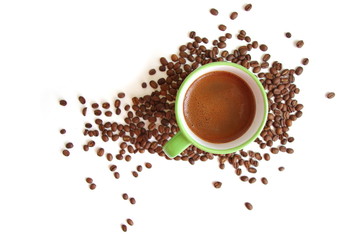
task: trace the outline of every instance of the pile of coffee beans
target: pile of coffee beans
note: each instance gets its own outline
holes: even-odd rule
[[[295,121],[302,117],[304,106],[296,98],[300,91],[295,82],[297,77],[303,73],[303,67],[287,68],[280,62],[276,61],[271,62],[267,45],[254,40],[242,29],[235,33],[227,33],[227,25],[219,24],[220,36],[215,39],[200,36],[194,31],[189,32],[189,41],[179,47],[179,51],[167,57],[160,57],[158,66],[149,70],[150,81],[142,83],[140,87],[151,89],[152,93],[141,96],[132,96],[130,103],[124,100],[126,94],[122,92],[118,93],[113,102],[89,102],[82,96],[77,97],[81,106],[81,114],[86,117],[90,116],[91,120],[84,123],[83,135],[92,138],[99,138],[104,145],[108,142],[116,142],[119,147],[118,152],[106,152],[104,148],[91,139],[83,147],[84,152],[94,147],[96,155],[110,162],[119,161],[131,161],[133,154],[146,152],[158,155],[168,160],[181,161],[188,161],[191,165],[198,161],[207,161],[216,158],[220,169],[225,169],[225,164],[229,164],[235,169],[235,174],[240,181],[252,184],[258,180],[253,174],[257,173],[257,168],[262,161],[269,161],[272,155],[282,153],[291,154],[295,151],[287,145],[295,140],[289,133]],[[241,65],[250,70],[256,75],[266,91],[269,109],[266,123],[260,135],[255,141],[259,147],[258,149],[242,150],[228,154],[214,154],[201,150],[194,146],[190,146],[179,155],[171,159],[162,151],[162,146],[179,131],[175,116],[175,101],[177,92],[184,79],[193,71],[204,64],[225,61]],[[228,40],[235,38],[239,41],[239,45],[226,51]],[[260,50],[263,54],[260,60],[253,60],[251,51]],[[119,178],[116,164],[111,164],[108,169],[113,173],[115,178]],[[109,117],[122,114],[126,117],[117,121],[111,121]],[[131,174],[137,178],[142,170],[140,164]],[[127,194],[122,194],[123,199],[129,200],[132,205],[136,203],[135,198],[129,198]],[[69,150],[74,145],[67,144],[62,154],[69,156]],[[295,46],[301,48],[305,43],[301,40],[297,40]],[[216,17],[219,13],[218,9],[211,9],[210,13]],[[237,12],[230,13],[230,19],[235,20],[238,16]],[[268,184],[268,178],[262,177],[259,180],[264,185]],[[309,62],[309,58],[302,58],[301,63],[306,66]],[[216,188],[220,188],[222,183],[217,181],[212,184]],[[250,3],[243,8],[248,12],[253,7]],[[246,208],[250,210],[254,207],[249,203],[245,203]],[[61,100],[59,105],[66,106],[66,100]],[[121,224],[123,231],[127,231],[127,225]],[[147,169],[153,166],[149,163],[144,163]],[[291,34],[287,32],[284,36],[291,38]],[[327,97],[332,98],[335,94],[329,93]],[[157,71],[161,77],[155,78]],[[283,171],[285,167],[279,167],[279,171]],[[63,128],[60,133],[66,133]]]

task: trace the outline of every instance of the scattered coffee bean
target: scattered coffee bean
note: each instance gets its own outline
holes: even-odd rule
[[[65,134],[66,132],[66,130],[65,129],[61,129],[60,132],[60,134]]]
[[[268,48],[265,44],[261,44],[259,47],[261,51],[267,51],[268,49]]]
[[[147,83],[145,82],[143,82],[141,86],[143,87],[141,88],[146,88],[147,87]]]
[[[126,222],[131,226],[135,225],[134,224],[133,220],[131,219],[127,219]]]
[[[59,103],[61,106],[66,106],[67,105],[67,101],[65,100],[60,100]]]
[[[122,197],[124,200],[128,200],[128,195],[129,194],[125,193],[123,195],[122,193]]]
[[[248,210],[252,210],[253,209],[253,205],[251,203],[247,202],[245,202],[245,206]]]
[[[217,9],[212,8],[211,10],[210,8],[210,13],[215,16],[217,16],[219,12],[218,11]]]
[[[278,170],[280,171],[284,171],[286,169],[283,167],[279,167]]]
[[[119,172],[114,172],[114,174],[113,174],[116,179],[119,179],[120,177],[120,176]]]
[[[121,224],[121,229],[125,232],[127,232],[127,226],[125,224]]]
[[[226,25],[220,24],[218,28],[219,28],[220,31],[224,31],[228,28],[225,26]]]
[[[152,164],[147,162],[145,163],[145,167],[149,169],[152,168]]]
[[[119,97],[117,98],[124,98],[125,97],[125,93],[121,92],[120,93],[119,92],[117,96]]]
[[[233,20],[237,18],[238,17],[238,13],[236,12],[232,12],[230,16],[230,19]]]
[[[138,173],[136,171],[132,171],[132,175],[135,177],[138,177]]]
[[[101,155],[102,157],[104,153],[104,149],[103,148],[99,148],[97,151],[97,155],[101,157]]]
[[[86,116],[87,112],[87,107],[84,107],[82,110],[82,115],[85,116]]]
[[[287,38],[291,38],[292,36],[293,35],[289,32],[286,32],[285,35]]]
[[[65,147],[68,149],[74,148],[72,147],[74,146],[73,143],[69,142],[67,143],[66,143]]]
[[[252,184],[256,182],[256,178],[252,177],[250,178],[249,179],[249,183]]]
[[[296,42],[297,49],[298,48],[302,48],[304,45],[304,41],[302,40],[300,40]]]
[[[143,169],[141,165],[138,165],[136,169],[137,169],[138,172],[141,172],[142,170]]]
[[[93,190],[96,188],[96,184],[92,183],[89,185],[89,187],[92,191]]]
[[[250,11],[252,7],[252,4],[246,4],[244,8],[245,11]]]
[[[216,188],[221,188],[222,184],[222,183],[218,181],[214,181],[216,182],[213,182],[213,186]]]
[[[129,200],[131,204],[135,204],[136,202],[135,198],[131,197]]]
[[[116,170],[117,168],[117,166],[115,165],[110,165],[109,168],[111,172],[112,170],[112,172]]]
[[[86,102],[85,98],[83,96],[79,96],[78,99],[81,104],[85,104]]]
[[[307,58],[303,58],[302,61],[303,66],[304,65],[308,65],[309,61],[309,59]]]
[[[65,150],[62,151],[63,155],[67,157],[71,154],[70,153],[69,151],[65,149]]]
[[[263,177],[262,176],[261,181],[265,186],[266,184],[267,186],[268,182],[267,178]]]
[[[330,92],[326,94],[326,97],[329,99],[331,99],[335,97],[335,93],[334,92]]]
[[[157,72],[156,71],[155,69],[152,69],[149,71],[149,75],[153,75]]]
[[[86,180],[87,183],[93,183],[93,179],[89,177],[87,177]]]

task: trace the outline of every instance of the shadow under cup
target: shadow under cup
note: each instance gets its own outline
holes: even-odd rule
[[[207,152],[218,154],[225,154],[234,152],[240,150],[248,144],[252,142],[258,137],[264,126],[266,121],[268,108],[267,103],[267,97],[264,89],[258,78],[252,73],[242,66],[233,63],[225,62],[216,62],[207,64],[190,73],[181,85],[176,97],[175,110],[176,117],[180,130],[174,137],[165,144],[164,151],[169,157],[174,157],[180,153],[191,144]],[[195,80],[208,72],[220,71],[229,72],[243,79],[245,83],[249,86],[255,97],[255,113],[254,120],[246,132],[236,139],[229,142],[221,143],[214,143],[203,140],[190,129],[186,122],[184,112],[184,102],[187,91]],[[183,138],[182,141],[177,141],[177,138]]]

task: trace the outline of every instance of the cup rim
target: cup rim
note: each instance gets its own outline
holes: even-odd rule
[[[181,85],[176,96],[175,107],[175,112],[177,123],[182,133],[193,145],[202,150],[208,152],[218,154],[226,154],[234,152],[240,150],[255,140],[260,134],[265,124],[267,119],[268,109],[268,102],[266,93],[264,88],[257,77],[247,69],[240,65],[234,63],[228,62],[212,62],[214,63],[209,63],[202,66],[191,72],[185,79]],[[235,67],[240,69],[250,76],[255,82],[259,88],[260,91],[263,98],[264,111],[263,116],[261,123],[256,131],[250,138],[239,145],[231,148],[225,149],[216,149],[210,148],[199,143],[191,137],[188,133],[184,124],[188,124],[181,119],[179,112],[183,110],[183,103],[180,103],[180,98],[181,90],[193,77],[196,74],[200,71],[213,66],[230,66]]]

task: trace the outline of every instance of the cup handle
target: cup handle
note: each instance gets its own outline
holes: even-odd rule
[[[173,158],[182,152],[189,146],[191,145],[191,143],[180,130],[176,135],[175,135],[163,146],[163,150],[168,157]]]

